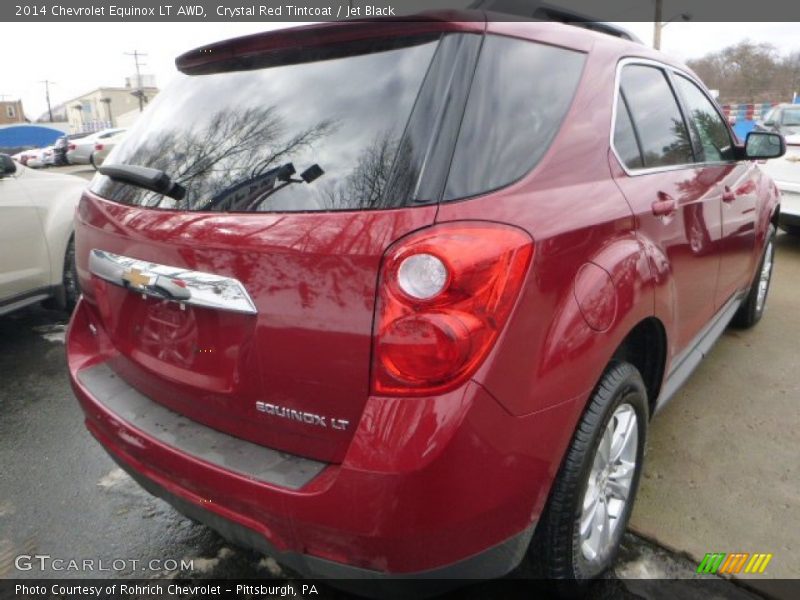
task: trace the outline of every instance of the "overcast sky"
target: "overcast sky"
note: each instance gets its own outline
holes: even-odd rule
[[[54,105],[101,86],[123,86],[125,77],[134,74],[133,58],[124,54],[135,49],[148,54],[142,72],[155,74],[158,87],[163,87],[175,73],[174,58],[184,51],[209,42],[265,30],[282,25],[259,23],[226,23],[14,23],[0,23],[0,56],[5,57],[0,74],[0,96],[22,99],[26,113],[30,118],[36,118],[46,110],[44,87],[40,80],[48,79],[55,82],[51,87],[51,100]],[[747,38],[753,41],[773,43],[782,53],[800,49],[797,23],[694,23],[672,22],[663,30],[661,49],[684,60],[701,56]],[[652,23],[629,23],[623,24],[649,44],[652,40]]]

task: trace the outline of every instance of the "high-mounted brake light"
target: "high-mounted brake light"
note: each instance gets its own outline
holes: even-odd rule
[[[382,268],[374,335],[374,352],[372,375],[372,392],[377,395],[416,396],[444,392],[461,384],[475,372],[492,347],[509,316],[519,294],[533,254],[533,244],[529,235],[516,227],[482,222],[458,222],[435,226],[405,238],[388,250]]]

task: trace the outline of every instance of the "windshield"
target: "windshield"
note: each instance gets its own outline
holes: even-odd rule
[[[799,108],[785,109],[783,112],[781,122],[783,125],[790,126],[800,126],[800,106]]]
[[[263,211],[302,211],[358,209],[387,207],[403,199],[383,199],[384,188],[393,171],[403,171],[395,165],[400,140],[438,42],[436,38],[405,40],[400,47],[369,53],[270,68],[190,76],[181,74],[161,93],[104,163],[143,166],[163,171],[187,190],[185,196],[179,200],[97,174],[91,185],[92,191],[111,200],[145,207],[186,210]]]

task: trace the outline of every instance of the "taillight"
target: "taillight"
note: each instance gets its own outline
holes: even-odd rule
[[[414,396],[445,392],[461,384],[473,374],[491,349],[508,318],[518,296],[533,254],[533,242],[528,234],[516,227],[482,222],[458,222],[435,226],[405,238],[388,250],[382,267],[374,335],[374,352],[372,374],[372,392],[377,395]]]
[[[71,143],[68,146],[68,150],[70,150],[71,151],[76,149],[76,145]]]
[[[94,149],[97,151],[102,151],[104,146],[100,143],[96,143]]]

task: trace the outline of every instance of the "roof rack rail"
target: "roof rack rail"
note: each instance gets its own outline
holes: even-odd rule
[[[642,40],[632,33],[625,29],[607,22],[597,21],[586,15],[539,0],[475,0],[469,8],[525,17],[537,20],[558,22],[576,26],[642,44]]]

